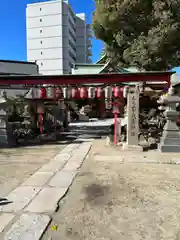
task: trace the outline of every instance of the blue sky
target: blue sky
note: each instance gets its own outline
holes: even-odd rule
[[[26,6],[28,3],[41,2],[40,0],[6,0],[1,2],[0,26],[0,59],[19,60],[26,60],[26,24],[25,19]],[[94,9],[94,0],[69,0],[70,3],[75,12],[78,13],[85,12],[87,16],[87,22],[91,24],[91,14]],[[93,39],[93,61],[96,61],[98,59],[103,45],[101,41]]]
[[[25,19],[26,5],[29,3],[39,2],[48,0],[6,0],[1,2],[0,26],[0,59],[19,60],[26,60],[26,24]],[[76,13],[85,12],[87,16],[87,22],[91,24],[91,16],[94,9],[94,0],[68,0]],[[101,41],[93,39],[93,62],[99,59],[100,53],[103,45]],[[180,76],[180,68],[175,68],[175,70]]]

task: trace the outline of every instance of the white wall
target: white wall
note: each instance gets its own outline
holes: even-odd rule
[[[36,39],[29,39],[27,43],[27,47],[29,50],[34,49],[38,49],[42,50],[40,49],[53,48],[57,48],[62,47],[62,37],[54,37],[52,38],[44,38],[38,39],[40,38]],[[65,45],[67,42],[68,41],[65,41]]]
[[[54,26],[46,27],[30,28],[29,28],[27,32],[27,38],[30,39],[38,39],[45,38],[49,37],[50,32],[51,33],[51,37],[61,37],[63,36],[62,27],[58,25]]]
[[[61,25],[62,25],[62,15],[56,14],[58,15],[52,15],[40,17],[28,18],[28,20],[27,27],[30,28],[46,27],[56,25],[54,26]]]
[[[36,49],[29,51],[28,56],[28,58],[32,60],[33,59],[38,59],[36,60],[42,59],[40,60],[45,59],[52,59],[50,58],[54,59],[58,58],[63,55],[63,49],[62,47],[60,48],[51,48],[43,49],[43,51],[42,51],[38,49]]]
[[[62,5],[61,1],[57,1],[59,0],[55,1],[43,2],[32,4],[28,4],[27,7],[27,12],[26,10],[27,17],[32,17],[48,15],[55,14],[61,14],[62,12]]]
[[[27,21],[27,52],[28,60],[35,61],[37,60],[39,67],[40,73],[45,74],[49,74],[54,72],[54,74],[63,73],[68,73],[71,69],[72,64],[76,62],[85,63],[87,62],[87,35],[85,19],[85,14],[79,14],[76,16],[68,3],[62,0],[53,1],[37,3],[27,5],[26,15]]]

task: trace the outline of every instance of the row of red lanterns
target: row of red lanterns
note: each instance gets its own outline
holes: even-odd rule
[[[102,99],[100,98],[110,99],[114,97],[115,98],[124,98],[125,96],[125,88],[116,86],[115,87],[109,86],[108,86],[104,88],[100,87],[63,87],[65,88],[57,87],[49,87],[33,88],[32,91],[32,98],[37,99],[63,99],[61,98],[68,99],[91,99],[95,98]]]

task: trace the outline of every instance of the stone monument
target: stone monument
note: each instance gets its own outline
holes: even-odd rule
[[[168,92],[168,95],[166,96],[162,96],[158,102],[158,103],[167,105],[167,107],[164,114],[167,120],[163,130],[163,133],[161,138],[160,143],[158,147],[159,151],[164,152],[180,152],[180,130],[177,125],[176,122],[176,120],[179,115],[180,114],[176,111],[176,107],[177,103],[180,103],[180,97],[175,95],[175,91],[173,87],[171,87]]]
[[[123,149],[126,150],[134,150],[141,151],[142,149],[142,147],[138,145],[139,143],[138,134],[139,136],[139,87],[137,84],[137,86],[129,88],[127,96],[127,142],[123,145]]]
[[[1,148],[6,147],[10,147],[15,146],[15,141],[14,141],[12,125],[9,124],[8,119],[8,106],[6,98],[6,96],[5,92],[2,92],[0,96],[0,146]]]

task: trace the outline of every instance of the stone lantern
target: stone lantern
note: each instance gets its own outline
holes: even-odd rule
[[[8,104],[6,98],[5,92],[2,92],[0,98],[0,147],[11,147],[15,145],[15,141],[14,141],[12,125],[9,124],[8,119]]]
[[[176,110],[176,107],[177,103],[180,103],[180,97],[179,97],[175,95],[175,91],[173,87],[171,87],[168,92],[168,95],[166,96],[162,96],[160,100],[157,102],[163,105],[165,104],[167,106],[165,112],[164,112],[166,119],[166,123],[164,127],[163,132],[160,143],[158,147],[159,151],[164,152],[180,152],[180,130],[177,125],[176,122],[177,118],[179,114]]]

